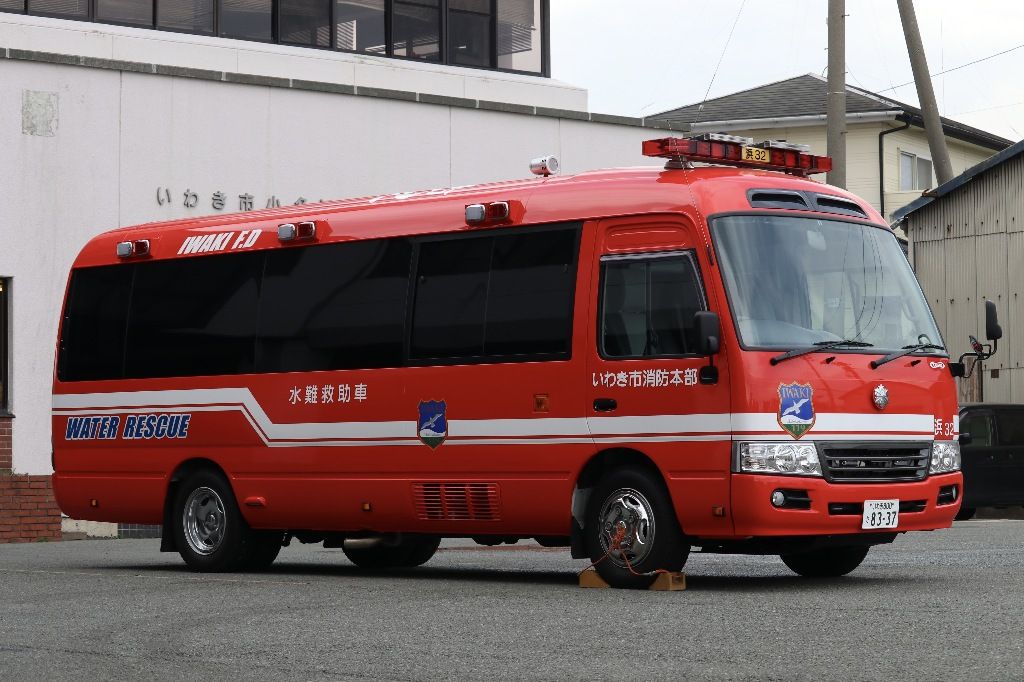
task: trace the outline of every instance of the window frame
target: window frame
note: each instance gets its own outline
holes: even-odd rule
[[[573,342],[575,334],[576,318],[575,312],[579,278],[580,252],[583,227],[583,221],[568,221],[560,223],[528,227],[526,231],[519,227],[482,230],[471,235],[461,232],[422,237],[413,239],[413,253],[409,284],[404,354],[404,366],[409,367],[519,363],[524,362],[540,362],[571,361],[573,354]],[[488,238],[493,239],[504,234],[532,234],[571,229],[575,231],[575,242],[573,248],[573,260],[570,267],[573,274],[570,291],[569,342],[567,351],[563,353],[535,353],[515,355],[487,355],[421,359],[412,357],[413,320],[415,315],[420,253],[420,246],[425,243],[435,243],[459,239]]]
[[[899,185],[897,192],[911,192],[926,191],[934,188],[934,164],[931,158],[899,148],[897,150],[898,179]],[[903,155],[909,157],[913,160],[912,166],[911,183],[913,187],[909,189],[903,189],[903,181],[904,179],[902,159]],[[927,161],[931,169],[930,176],[925,184],[921,182],[919,170],[920,168],[919,164],[921,160]],[[921,184],[929,185],[922,188]]]
[[[0,277],[0,417],[9,417],[13,416],[10,410],[11,404],[10,376],[13,357],[11,352],[12,334],[10,327],[11,313],[11,277]]]
[[[605,311],[605,288],[607,273],[606,263],[635,260],[647,262],[654,260],[681,258],[689,260],[694,273],[703,311],[709,310],[706,286],[695,249],[676,249],[669,251],[656,251],[636,253],[602,255],[599,260],[600,270],[598,288],[598,302],[596,322],[596,346],[601,359],[607,361],[672,359],[706,357],[698,353],[615,356],[607,354],[605,347],[605,337],[603,330]],[[648,300],[650,292],[650,279],[646,281]],[[649,328],[650,307],[647,311]]]

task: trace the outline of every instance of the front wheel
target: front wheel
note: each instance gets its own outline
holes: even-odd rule
[[[818,550],[794,554],[781,555],[782,561],[793,571],[801,576],[818,578],[829,577],[839,577],[850,573],[860,565],[868,553],[868,547],[847,547]]]
[[[593,490],[589,501],[584,532],[587,550],[598,574],[612,587],[643,589],[649,587],[656,576],[655,570],[679,571],[689,555],[689,547],[680,528],[669,494],[660,478],[648,471],[636,469],[617,469],[606,474]]]
[[[958,521],[968,520],[972,519],[976,513],[976,508],[970,507],[962,506],[954,518]]]

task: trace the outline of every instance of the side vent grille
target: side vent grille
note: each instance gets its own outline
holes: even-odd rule
[[[414,504],[419,520],[500,520],[500,503],[497,484],[492,483],[413,483]]]

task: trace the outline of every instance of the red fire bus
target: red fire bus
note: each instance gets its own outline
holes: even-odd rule
[[[53,392],[54,489],[61,508],[72,518],[163,525],[162,551],[176,551],[198,571],[252,570],[268,566],[289,541],[325,543],[364,568],[409,567],[427,562],[443,537],[464,537],[489,545],[531,538],[595,562],[602,577],[615,586],[645,587],[656,569],[680,570],[693,547],[706,552],[776,554],[801,576],[839,576],[857,568],[872,545],[890,542],[901,532],[949,527],[959,508],[962,489],[954,380],[963,363],[951,363],[924,297],[897,241],[875,210],[854,195],[805,178],[831,164],[793,145],[708,135],[647,141],[643,153],[668,160],[665,168],[618,169],[269,210],[117,229],[90,240],[72,265],[60,329]]]

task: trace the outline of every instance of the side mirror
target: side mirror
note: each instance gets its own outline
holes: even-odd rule
[[[966,376],[966,370],[964,362],[954,362],[950,361],[948,365],[951,375],[955,378],[961,378]]]
[[[988,340],[995,341],[1002,337],[1002,329],[998,322],[996,304],[992,301],[985,301],[986,323],[986,336]]]
[[[720,349],[720,320],[716,313],[708,311],[697,311],[694,318],[697,345],[696,352],[701,355],[710,356],[717,354]]]

